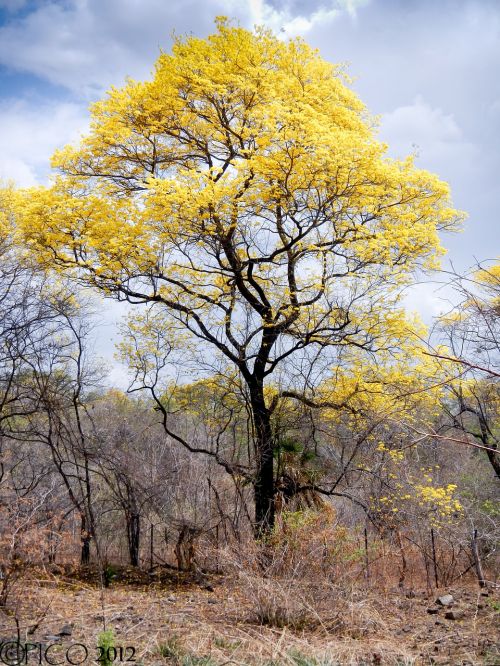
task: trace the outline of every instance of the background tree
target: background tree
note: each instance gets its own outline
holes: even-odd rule
[[[152,82],[129,82],[93,107],[92,133],[76,148],[67,148],[55,154],[54,165],[61,173],[52,187],[27,191],[19,208],[19,228],[27,244],[39,257],[117,299],[150,305],[161,311],[167,339],[182,345],[189,363],[203,363],[208,356],[224,373],[233,368],[246,390],[252,418],[255,512],[258,531],[273,524],[275,495],[274,452],[277,445],[272,426],[272,404],[266,395],[266,386],[274,378],[279,390],[296,399],[312,399],[317,381],[338,366],[345,349],[355,348],[370,355],[403,347],[410,331],[399,303],[398,288],[407,282],[418,265],[430,266],[440,249],[437,230],[454,227],[460,215],[450,206],[448,187],[431,174],[415,168],[410,159],[400,162],[387,159],[364,106],[347,86],[342,68],[329,64],[299,39],[284,43],[262,28],[252,33],[219,20],[217,33],[204,40],[193,38],[175,41],[172,54],[159,56]],[[168,433],[173,434],[167,416],[163,421]],[[226,459],[219,462],[232,471]]]
[[[448,399],[443,405],[448,417],[445,426],[450,425],[459,432],[465,433],[471,440],[483,447],[496,477],[500,480],[500,455],[499,451],[500,435],[497,425],[500,406],[499,380],[500,376],[500,263],[477,265],[464,275],[453,273],[451,283],[460,300],[450,313],[441,318],[438,329],[447,346],[445,350],[431,350],[430,354],[453,365],[456,377],[448,383]]]

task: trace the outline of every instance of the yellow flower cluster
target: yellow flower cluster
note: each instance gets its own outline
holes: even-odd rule
[[[404,452],[389,449],[382,441],[375,447],[378,452],[389,455],[389,460],[397,474],[386,471],[389,484],[398,477],[400,481],[387,486],[392,490],[380,498],[370,497],[370,506],[372,510],[392,523],[394,514],[401,512],[401,521],[404,521],[407,514],[423,511],[432,526],[438,528],[447,523],[458,513],[462,512],[463,508],[460,502],[455,496],[457,485],[451,483],[444,486],[440,486],[434,483],[431,473],[439,470],[439,464],[432,468],[421,468],[419,478],[415,479],[411,474],[403,476],[401,465],[405,460]]]
[[[462,506],[458,500],[453,497],[454,493],[457,488],[456,484],[449,484],[443,487],[438,487],[430,485],[425,486],[418,484],[415,488],[419,502],[419,506],[426,506],[443,517],[447,517],[454,513],[462,511]]]
[[[396,449],[387,448],[383,442],[380,442],[376,449],[377,451],[387,453],[394,462],[399,462],[403,461],[404,457],[404,452]],[[394,478],[396,475],[390,474],[390,478]]]

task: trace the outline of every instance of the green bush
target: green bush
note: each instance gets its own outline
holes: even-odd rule
[[[114,634],[112,630],[107,630],[101,632],[98,636],[98,648],[101,648],[99,658],[99,662],[101,666],[111,666],[114,660],[109,658],[109,649],[115,647],[115,639]]]

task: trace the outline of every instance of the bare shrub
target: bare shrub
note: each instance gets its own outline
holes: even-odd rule
[[[236,611],[248,621],[262,625],[299,631],[306,629],[323,630],[330,634],[347,635],[355,639],[384,629],[383,617],[367,597],[366,589],[358,583],[363,570],[363,554],[356,539],[337,523],[335,513],[328,507],[318,511],[311,510],[283,514],[269,537],[256,543],[250,539],[230,551],[226,551],[222,559],[226,566],[226,571],[236,578],[236,586],[245,600]]]

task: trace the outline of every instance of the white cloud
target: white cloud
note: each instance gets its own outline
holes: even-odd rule
[[[98,95],[112,83],[120,84],[127,75],[144,77],[153,63],[152,53],[165,43],[173,26],[169,19],[169,4],[156,0],[146,3],[129,0],[125,3],[118,0],[109,0],[104,3],[94,0],[73,0],[63,5],[53,0],[42,4],[22,19],[6,25],[0,29],[0,63],[17,71],[27,71],[53,83],[68,88],[77,94],[92,97]]]
[[[253,24],[268,26],[278,34],[282,34],[286,37],[305,35],[317,25],[323,25],[333,20],[344,11],[355,17],[357,7],[366,4],[366,0],[345,0],[333,4],[329,8],[321,6],[315,9],[311,7],[303,6],[298,14],[292,5],[284,3],[278,8],[261,0],[247,0],[250,12],[250,18]]]
[[[81,133],[88,129],[88,114],[85,107],[71,103],[47,103],[41,106],[33,106],[24,101],[10,101],[0,104],[0,126],[2,130],[0,137],[0,178],[6,180],[14,180],[18,186],[28,186],[45,182],[49,169],[49,159],[56,148],[79,139]]]
[[[381,138],[389,144],[390,154],[397,157],[403,157],[412,153],[416,153],[421,162],[428,168],[436,169],[448,164],[452,164],[455,159],[471,159],[477,155],[477,147],[465,139],[462,131],[453,114],[447,114],[440,108],[433,108],[419,94],[411,105],[400,106],[391,112],[382,115],[380,131]]]
[[[292,1],[281,2],[275,6],[264,0],[214,0],[204,3],[194,0],[147,0],[71,0],[63,3],[56,0],[50,0],[36,6],[35,10],[23,17],[0,27],[0,63],[16,71],[27,71],[53,83],[68,88],[77,94],[89,97],[100,96],[111,84],[120,85],[127,75],[139,79],[147,77],[161,48],[168,49],[172,30],[180,34],[194,30],[198,34],[206,34],[213,31],[213,19],[218,14],[226,14],[241,21],[243,25],[265,24],[279,34],[283,29],[285,37],[308,33],[315,26],[326,25],[342,13],[355,17],[357,8],[366,4],[369,0],[333,0],[322,5],[317,0],[294,7]]]
[[[434,277],[435,281],[422,282],[412,285],[407,290],[403,302],[408,312],[416,312],[421,318],[427,326],[431,326],[435,319],[449,310],[450,308],[449,298],[451,290],[444,287],[442,278],[435,274]]]
[[[352,19],[357,19],[358,9],[359,9],[369,4],[371,0],[338,0],[338,4],[341,8],[345,9]]]
[[[417,96],[412,105],[402,106],[383,116],[383,123],[384,131],[390,133],[397,139],[407,139],[409,133],[423,141],[454,141],[462,139],[462,133],[452,114],[446,114],[439,108],[433,108],[425,102],[422,96]]]
[[[106,382],[107,386],[113,386],[126,390],[130,384],[131,375],[128,368],[116,358],[116,345],[121,338],[120,325],[126,315],[130,313],[132,309],[129,304],[99,297],[91,291],[89,292],[93,297],[96,314],[93,321],[94,326],[89,341],[90,352],[96,365],[107,371]]]

